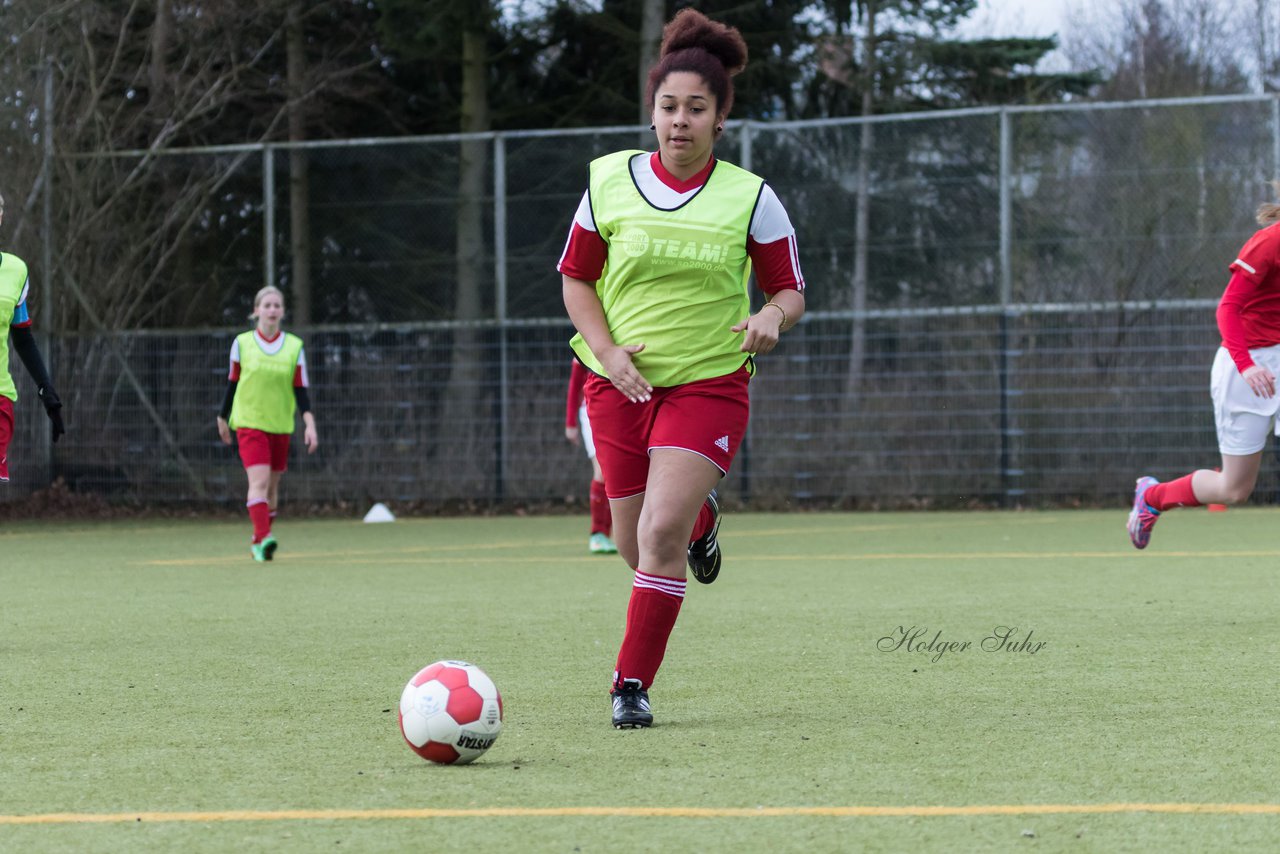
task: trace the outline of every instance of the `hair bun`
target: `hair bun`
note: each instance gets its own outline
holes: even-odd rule
[[[736,75],[745,68],[747,61],[747,46],[740,33],[736,28],[714,21],[691,7],[678,12],[664,29],[660,56],[666,56],[681,50],[702,49],[718,59],[730,75]]]

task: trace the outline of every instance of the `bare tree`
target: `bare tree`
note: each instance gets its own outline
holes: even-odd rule
[[[1099,3],[1083,8],[1064,38],[1063,51],[1072,66],[1100,68],[1108,79],[1096,95],[1103,100],[1171,97],[1245,92],[1249,87],[1247,70],[1239,49],[1240,41],[1231,36],[1237,25],[1232,22],[1234,7],[1223,0],[1122,0],[1116,3]]]
[[[641,124],[649,123],[652,104],[646,103],[645,95],[647,87],[648,70],[655,64],[658,58],[663,20],[664,0],[643,0],[641,23],[639,34],[639,53],[637,78],[639,110],[638,119]]]
[[[310,325],[312,316],[310,198],[309,159],[305,148],[293,147],[289,151],[290,174],[290,224],[292,313],[296,323],[301,326]],[[302,22],[303,0],[290,0],[286,14],[287,74],[288,80],[288,134],[290,143],[299,143],[307,138],[306,93],[308,89],[307,66]]]
[[[186,156],[169,153],[171,147],[307,138],[307,122],[324,122],[357,104],[376,79],[368,40],[286,38],[308,26],[332,35],[359,36],[360,15],[341,0],[203,0],[199,5],[152,0],[113,4],[11,0],[0,6],[4,76],[0,97],[24,99],[25,134],[35,140],[47,118],[32,100],[34,76],[49,63],[56,77],[53,123],[57,154],[53,239],[57,270],[39,271],[42,280],[58,282],[66,274],[85,284],[92,313],[64,288],[55,290],[57,326],[71,330],[91,327],[90,313],[110,329],[216,323],[221,306],[247,297],[261,282],[261,158],[255,154]],[[293,196],[295,255],[294,281],[303,285],[295,316],[305,323],[308,231],[306,196]],[[5,159],[6,174],[39,174],[39,146],[29,145]],[[294,192],[306,194],[305,163],[292,163]],[[318,101],[338,108],[311,109]]]
[[[1243,43],[1252,43],[1256,57],[1255,90],[1259,92],[1280,92],[1280,6],[1272,0],[1256,0],[1253,9],[1243,3],[1238,6],[1237,24]]]
[[[483,227],[490,140],[465,136],[460,143],[459,184],[456,243],[456,264],[455,319],[465,321],[479,320],[483,309],[485,243]],[[450,377],[443,415],[444,424],[473,424],[482,419],[479,412],[483,370],[480,332],[474,327],[465,325],[455,330]],[[462,80],[460,113],[463,134],[480,134],[491,128],[487,82],[486,33],[484,15],[473,15],[462,21]]]
[[[151,29],[151,37],[149,75],[149,90],[151,94],[148,106],[155,114],[162,114],[168,110],[167,102],[170,79],[168,64],[172,26],[170,5],[169,0],[156,0],[154,19]]]

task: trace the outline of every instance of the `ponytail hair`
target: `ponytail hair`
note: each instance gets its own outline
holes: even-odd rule
[[[650,69],[646,90],[646,100],[652,110],[658,87],[673,73],[686,72],[699,74],[716,98],[716,116],[726,117],[735,99],[731,77],[744,69],[747,62],[747,45],[738,29],[710,19],[695,9],[681,9],[664,28],[659,61]]]
[[[1266,226],[1280,222],[1280,202],[1274,202],[1261,204],[1256,212],[1256,220],[1259,225]],[[1280,196],[1280,180],[1269,182],[1274,191]]]

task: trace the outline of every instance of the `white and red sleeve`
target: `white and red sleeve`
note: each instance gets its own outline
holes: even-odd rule
[[[805,285],[799,262],[795,230],[784,207],[772,189],[766,183],[762,188],[756,209],[750,225],[747,250],[752,263],[758,285],[764,293],[772,295],[782,290],[794,290],[804,293]]]
[[[228,381],[239,381],[241,368],[239,351],[238,338],[233,340],[230,353],[230,359]]]
[[[608,246],[597,230],[591,210],[589,192],[584,194],[575,215],[565,247],[557,266],[558,271],[567,276],[585,281],[597,281],[602,274],[607,258]]]
[[[309,388],[309,379],[304,350],[300,348],[294,375],[293,386],[297,388]]]

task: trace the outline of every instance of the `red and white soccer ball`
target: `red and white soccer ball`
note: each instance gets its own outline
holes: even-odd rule
[[[461,661],[443,660],[425,667],[411,678],[402,693],[399,706],[399,725],[403,736],[413,751],[425,759],[442,764],[465,764],[475,760],[491,747],[502,729],[503,714],[501,697],[493,681],[476,665]]]

